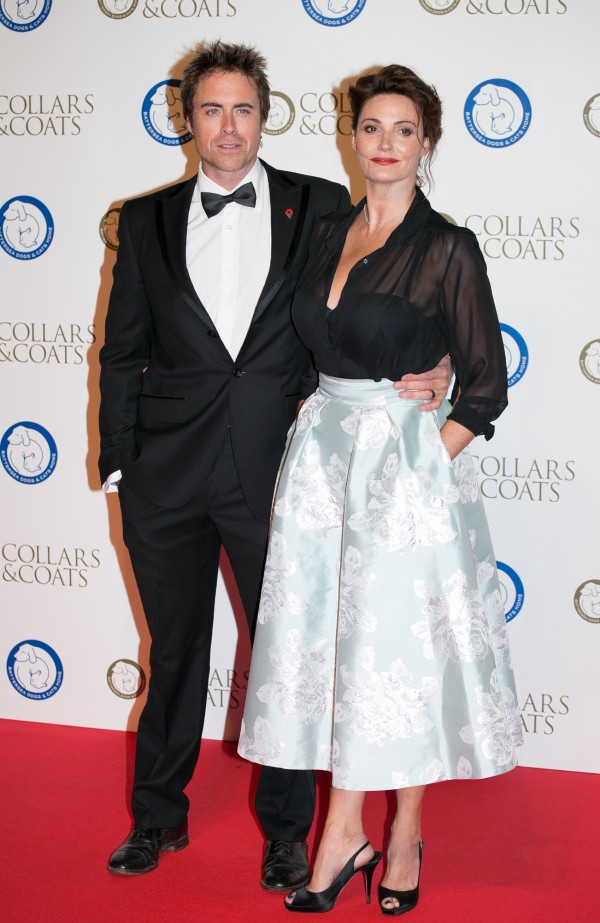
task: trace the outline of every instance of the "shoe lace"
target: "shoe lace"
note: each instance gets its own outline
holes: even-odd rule
[[[291,852],[290,845],[287,841],[274,840],[271,845],[270,851],[271,855],[282,857],[283,856],[289,856]]]

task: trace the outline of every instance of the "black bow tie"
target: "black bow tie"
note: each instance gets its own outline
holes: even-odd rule
[[[256,201],[256,193],[252,183],[248,182],[231,193],[227,195],[223,195],[207,192],[201,192],[201,202],[207,216],[210,218],[216,215],[228,204],[234,202],[249,207],[255,207]]]

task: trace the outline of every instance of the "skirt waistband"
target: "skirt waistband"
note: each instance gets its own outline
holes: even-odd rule
[[[405,400],[408,406],[422,403],[422,399],[407,399],[399,400],[398,392],[393,386],[393,382],[387,378],[377,381],[370,379],[349,379],[333,377],[320,373],[318,390],[326,397],[334,400],[353,404],[380,405],[395,401],[401,403]]]

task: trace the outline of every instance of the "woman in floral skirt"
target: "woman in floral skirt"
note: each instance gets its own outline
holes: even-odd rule
[[[474,235],[435,212],[419,188],[441,136],[441,104],[436,92],[407,67],[392,65],[361,77],[350,90],[353,119],[353,145],[366,180],[366,197],[347,215],[332,215],[321,222],[292,307],[293,322],[312,353],[320,376],[318,390],[305,402],[291,431],[274,498],[271,531],[239,752],[249,760],[279,768],[328,770],[333,775],[329,810],[309,885],[285,898],[288,911],[330,911],[340,891],[355,873],[362,872],[369,897],[371,878],[380,857],[363,834],[362,807],[366,791],[396,789],[397,805],[379,897],[382,913],[395,916],[417,905],[422,849],[420,815],[426,784],[453,779],[485,778],[503,773],[516,766],[515,749],[522,740],[504,613],[493,550],[468,444],[476,435],[493,436],[493,422],[507,406],[507,378],[503,343],[484,261]],[[431,369],[449,352],[459,387],[458,400],[430,413],[420,413],[418,401],[400,400],[391,383],[406,373]]]

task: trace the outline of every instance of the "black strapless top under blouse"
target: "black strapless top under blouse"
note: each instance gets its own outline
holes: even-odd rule
[[[460,393],[449,417],[488,439],[494,434],[492,423],[507,406],[507,373],[504,347],[485,265],[476,237],[467,229],[454,226],[432,209],[419,189],[402,224],[393,231],[384,246],[357,263],[350,272],[336,309],[327,308],[328,295],[349,228],[364,204],[364,200],[348,215],[333,214],[318,223],[309,257],[298,284],[292,307],[293,324],[312,355],[318,371],[338,378],[399,379],[403,374],[431,370],[447,352],[451,356]]]

